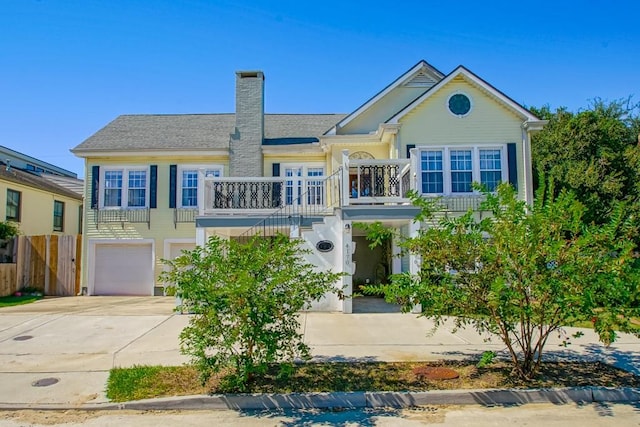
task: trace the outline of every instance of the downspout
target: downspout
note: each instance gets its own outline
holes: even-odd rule
[[[531,150],[531,136],[528,127],[527,122],[524,122],[522,126],[522,156],[524,168],[524,173],[525,183],[524,187],[525,195],[525,200],[527,204],[532,205],[533,203],[533,182]]]

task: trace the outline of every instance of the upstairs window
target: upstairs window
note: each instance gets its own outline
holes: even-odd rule
[[[426,150],[421,152],[422,187],[422,193],[430,193],[439,194],[443,193],[444,184],[443,173],[443,152],[440,150]]]
[[[420,181],[419,186],[424,194],[442,195],[465,194],[473,194],[472,183],[477,182],[482,183],[490,191],[494,191],[499,183],[507,181],[508,173],[504,159],[506,145],[502,146],[449,147],[434,148],[428,147],[420,149]]]
[[[103,174],[103,178],[100,183],[102,189],[101,193],[102,197],[101,201],[102,207],[109,208],[141,208],[148,207],[149,201],[149,174],[147,168],[132,168],[104,168]]]
[[[195,208],[198,204],[198,187],[199,171],[204,169],[205,177],[222,177],[222,167],[218,166],[184,166],[180,168],[179,176],[180,184],[179,182],[180,193],[179,195],[180,207],[187,208]]]
[[[468,193],[472,192],[472,184],[473,180],[472,175],[472,154],[471,150],[450,150],[451,176],[451,193]]]
[[[11,221],[20,222],[21,216],[21,192],[9,189],[7,189],[6,215],[6,220]]]
[[[501,150],[497,149],[486,150],[486,149],[479,150],[480,162],[479,169],[480,167],[480,182],[490,191],[495,191],[496,187],[502,180],[502,167],[501,156],[502,158]]]

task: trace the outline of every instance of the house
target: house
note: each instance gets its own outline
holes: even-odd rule
[[[141,115],[121,115],[71,151],[85,160],[86,178],[83,247],[83,285],[89,295],[162,295],[162,285],[157,279],[164,258],[169,259],[215,235],[239,240],[258,233],[264,236],[284,231],[311,250],[306,259],[320,267],[346,273],[337,285],[349,295],[359,283],[385,281],[388,274],[418,268],[414,259],[391,257],[399,248],[391,241],[387,247],[371,251],[356,223],[378,221],[409,236],[422,226],[413,222],[417,210],[408,202],[407,193],[411,188],[429,197],[440,196],[442,211],[454,213],[478,208],[481,197],[470,188],[474,180],[493,188],[500,180],[513,183],[521,199],[532,201],[531,134],[545,125],[536,116],[461,65],[446,75],[422,60],[349,114],[264,114],[264,74],[260,71],[236,72],[236,112],[231,114]],[[315,310],[352,312],[353,299],[340,300],[329,296],[314,306]]]
[[[84,183],[72,172],[0,145],[0,215],[1,221],[10,221],[16,223],[22,235],[44,235],[81,234],[81,219],[83,200],[82,188]]]

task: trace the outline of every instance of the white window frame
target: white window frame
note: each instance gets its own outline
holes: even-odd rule
[[[286,177],[286,169],[297,168],[301,168],[301,176],[297,178],[303,183],[299,194],[304,194],[307,190],[306,181],[312,180],[323,181],[326,177],[326,164],[321,162],[313,162],[309,163],[281,163],[280,168],[280,177],[286,180],[289,178],[295,178],[297,177]],[[322,168],[322,175],[309,177],[308,174],[308,170],[314,168]],[[283,203],[287,204],[286,190],[287,186],[285,182],[282,192]],[[326,187],[323,190],[323,201],[326,201]],[[297,198],[297,195],[293,195],[293,199]],[[306,200],[303,200],[303,204],[306,204]]]
[[[452,192],[451,165],[450,151],[471,150],[472,154],[472,182],[481,183],[480,164],[480,150],[500,150],[501,172],[501,182],[508,182],[508,164],[506,156],[507,154],[507,144],[484,144],[482,145],[439,146],[417,146],[419,153],[418,159],[421,159],[421,151],[442,151],[443,155],[443,193],[420,193],[425,195],[440,196],[459,196],[478,195],[477,191],[467,192]],[[417,188],[422,192],[422,168],[421,161],[417,160],[419,169],[417,176],[419,180]]]
[[[150,193],[150,170],[149,166],[102,166],[100,169],[99,192],[99,208],[104,209],[145,209],[149,207]],[[145,171],[146,182],[145,187],[145,201],[144,206],[128,206],[129,174],[130,171]],[[120,206],[105,206],[105,187],[106,179],[105,177],[107,172],[122,172],[122,182]]]
[[[205,170],[205,177],[210,176],[206,172],[212,171],[216,171],[219,173],[219,177],[223,177],[224,168],[223,165],[217,164],[211,164],[207,165],[199,164],[187,164],[183,165],[178,165],[176,181],[176,203],[177,207],[185,209],[198,209],[197,202],[197,195],[196,198],[196,206],[183,206],[183,172],[188,171],[195,171],[198,175],[201,170]],[[199,189],[196,186],[196,195]]]

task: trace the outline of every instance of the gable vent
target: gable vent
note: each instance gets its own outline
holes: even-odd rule
[[[414,76],[414,77],[404,84],[404,86],[409,87],[422,87],[429,88],[436,84],[436,80],[431,77],[424,72],[420,72]]]

